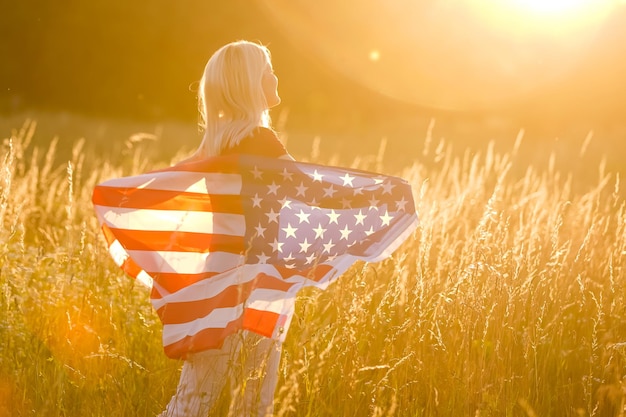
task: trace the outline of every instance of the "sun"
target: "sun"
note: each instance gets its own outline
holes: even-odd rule
[[[520,10],[541,15],[552,15],[565,14],[573,12],[578,12],[585,8],[594,7],[594,4],[601,3],[594,0],[555,0],[549,1],[541,0],[509,0],[512,6]]]
[[[500,30],[504,33],[525,37],[550,36],[555,37],[576,35],[581,32],[585,32],[594,27],[605,18],[620,1],[616,0],[467,0],[470,8],[488,24]]]

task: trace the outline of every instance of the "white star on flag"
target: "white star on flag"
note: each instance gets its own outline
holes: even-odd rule
[[[297,191],[296,196],[300,196],[304,197],[306,194],[307,189],[308,191],[308,187],[304,186],[304,185],[301,181],[301,184],[297,187],[296,188]]]
[[[271,183],[273,184],[268,185],[268,194],[272,194],[277,195],[278,189],[281,187],[274,182]]]
[[[266,229],[267,228],[262,227],[261,223],[259,223],[258,226],[255,227],[256,233],[258,237],[264,237],[264,233]]]
[[[282,246],[285,244],[282,242],[280,242],[276,239],[274,239],[273,243],[270,244],[274,252],[282,252]]]
[[[407,211],[406,210],[406,205],[408,202],[404,198],[400,199],[402,200],[396,201],[396,211],[403,212]]]
[[[360,211],[356,214],[354,214],[354,216],[356,220],[355,224],[358,225],[364,225],[364,220],[367,216],[362,214],[362,210],[358,210]]]
[[[333,197],[333,196],[336,192],[334,189],[333,185],[332,184],[325,188],[324,189],[324,197],[334,198]]]
[[[391,183],[387,182],[385,183],[383,183],[383,193],[386,194],[392,194],[392,190],[394,187],[395,186]]]
[[[258,262],[261,264],[266,264],[270,257],[264,254],[259,254],[258,256],[257,254]]]
[[[291,205],[291,201],[286,197],[285,198],[278,200],[282,208],[291,208],[290,203]]]
[[[286,168],[284,168],[282,173],[281,174],[283,181],[292,181],[293,173],[288,171]]]
[[[342,179],[344,187],[345,186],[353,186],[352,182],[356,178],[351,176],[346,172],[344,176],[343,177],[339,177]]]
[[[303,223],[304,222],[309,223],[308,217],[309,218],[311,214],[309,213],[304,213],[302,209],[301,209],[299,213],[295,215],[299,218],[299,223]]]
[[[291,224],[288,224],[286,228],[282,228],[283,231],[285,231],[286,235],[287,238],[292,237],[296,238],[297,237],[296,234],[297,229],[292,227]]]
[[[326,231],[326,229],[321,227],[321,224],[318,224],[318,227],[312,230],[314,231],[316,235],[315,236],[316,239],[322,239],[324,238],[324,234]]]
[[[341,235],[341,239],[347,240],[349,236],[352,232],[348,227],[347,225],[343,228],[345,229],[340,230]]]
[[[333,223],[338,224],[338,219],[340,216],[340,214],[336,213],[334,209],[330,209],[332,210],[330,212],[326,214],[329,218],[329,223],[331,224]]]
[[[383,216],[379,216],[382,221],[383,226],[388,226],[390,223],[391,219],[393,219],[393,217],[389,215],[388,211],[385,211],[385,213]]]
[[[280,212],[274,212],[274,210],[272,208],[266,215],[268,218],[268,222],[273,222],[278,223],[279,213]]]
[[[262,172],[258,170],[257,166],[254,166],[254,169],[251,171],[250,171],[253,175],[255,179],[257,179],[261,180],[262,178]]]
[[[303,242],[299,244],[301,248],[301,250],[300,252],[306,253],[311,245],[310,243],[309,245],[307,238],[305,238]]]
[[[315,169],[313,173],[313,180],[321,182],[324,175],[319,173],[317,169]]]

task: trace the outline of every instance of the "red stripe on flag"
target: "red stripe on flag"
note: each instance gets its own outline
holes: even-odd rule
[[[130,257],[125,260],[121,266],[122,269],[125,273],[134,278],[137,278],[138,274],[142,271],[142,267],[141,269]]]
[[[295,284],[286,282],[282,280],[264,273],[259,273],[255,279],[239,285],[233,285],[226,288],[221,292],[212,297],[199,300],[183,302],[171,302],[158,309],[157,312],[163,324],[182,324],[207,316],[214,310],[220,308],[227,308],[236,306],[247,300],[253,290],[258,289],[265,289],[286,292]],[[210,281],[207,281],[207,285],[210,285]]]
[[[221,348],[226,338],[230,335],[235,333],[242,328],[243,317],[240,317],[230,322],[223,328],[206,328],[193,335],[187,336],[177,342],[164,346],[164,352],[168,357],[176,359],[185,359],[188,354],[211,349],[217,349]]]
[[[116,239],[116,238],[110,228],[106,224],[102,224],[101,228],[105,237],[105,239],[107,243],[107,247],[111,245]]]
[[[173,293],[178,291],[181,289],[200,281],[217,275],[220,272],[206,272],[195,274],[189,274],[167,273],[156,272],[152,273],[148,272],[153,278],[155,282],[169,293]],[[150,296],[153,298],[163,298],[160,294],[158,297]]]
[[[103,186],[98,186],[94,189],[92,200],[95,205],[111,207],[118,207],[123,200],[123,208],[165,210],[178,210],[243,214],[241,199],[238,195],[207,194],[177,191]]]
[[[271,338],[273,334],[280,315],[270,311],[265,311],[246,308],[244,311],[242,328],[248,330],[252,331],[263,336]]]
[[[241,236],[237,236],[188,232],[152,231],[120,229],[111,229],[111,233],[115,236],[125,249],[130,250],[169,251],[204,253],[211,252],[226,252],[238,254],[245,252],[244,238]]]

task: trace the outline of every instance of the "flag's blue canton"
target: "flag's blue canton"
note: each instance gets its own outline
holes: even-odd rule
[[[318,264],[329,262],[344,254],[365,257],[370,256],[386,231],[400,224],[402,219],[414,214],[415,210],[410,188],[406,182],[399,178],[380,175],[374,176],[370,173],[324,166],[272,159],[243,157],[241,161],[242,187],[242,202],[246,218],[246,229],[247,263],[266,263],[289,268],[302,269]]]

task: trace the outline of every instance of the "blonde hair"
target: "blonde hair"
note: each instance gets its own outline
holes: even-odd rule
[[[259,126],[270,128],[271,124],[267,102],[262,89],[262,77],[268,66],[271,68],[271,54],[266,46],[247,41],[237,41],[225,45],[215,52],[206,64],[203,75],[199,83],[198,102],[200,117],[200,126],[204,131],[203,140],[193,157],[202,158],[219,155],[222,150],[235,146]]]

